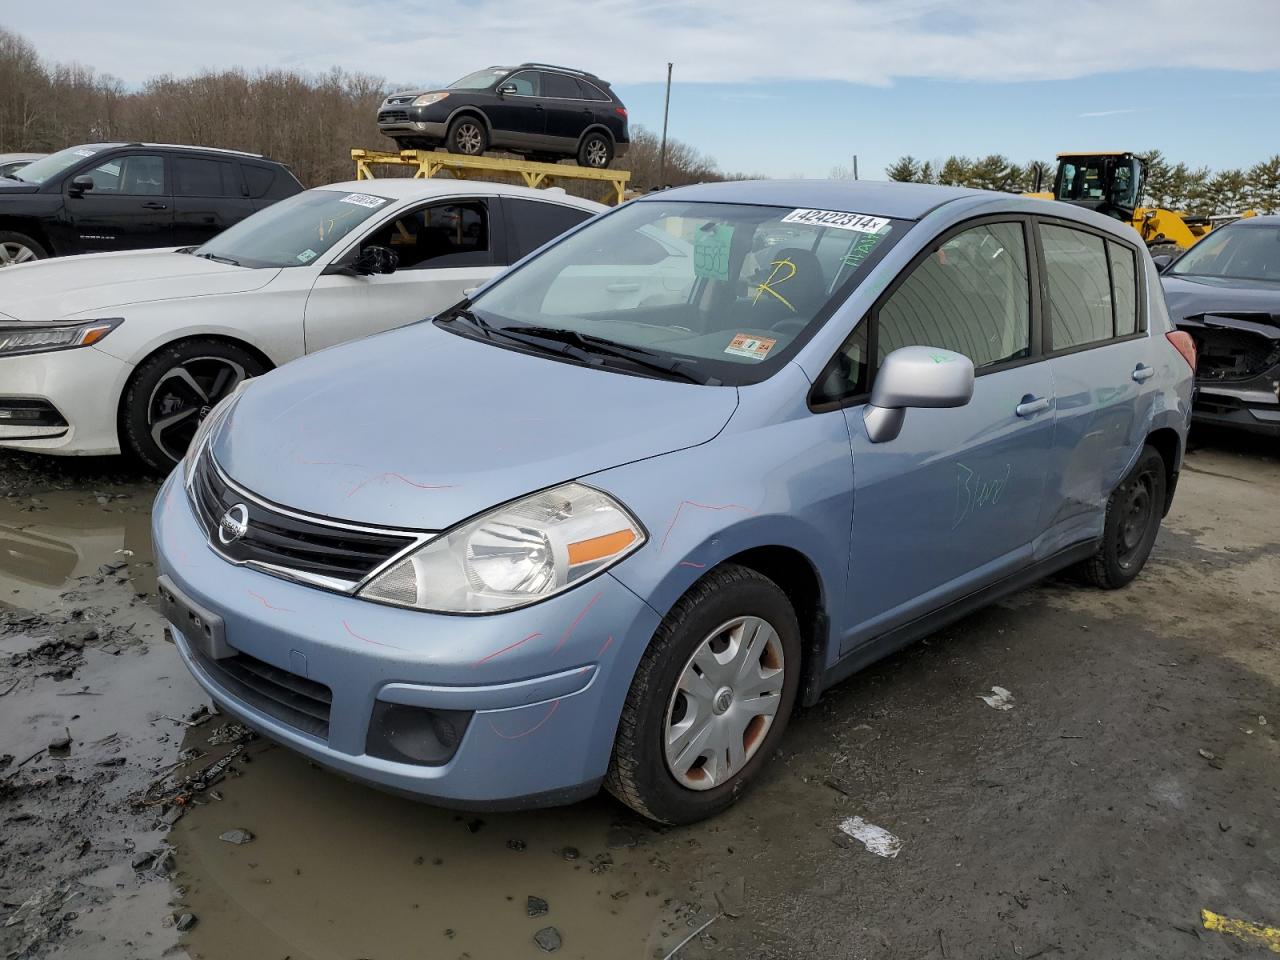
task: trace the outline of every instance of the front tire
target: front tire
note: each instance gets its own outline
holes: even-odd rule
[[[1154,447],[1145,446],[1134,467],[1113,492],[1107,504],[1102,541],[1095,555],[1081,564],[1080,572],[1089,583],[1104,589],[1117,589],[1128,585],[1140,572],[1148,559],[1158,533],[1165,506],[1167,481],[1166,466],[1162,456]]]
[[[125,390],[121,411],[122,446],[153,470],[166,474],[182,458],[198,426],[213,406],[246,379],[266,372],[267,367],[259,358],[235,344],[207,338],[193,338],[166,346],[138,367]]]
[[[797,694],[801,664],[800,628],[790,601],[776,584],[749,568],[728,564],[714,570],[694,586],[664,618],[637,669],[621,716],[605,788],[643,816],[665,824],[687,824],[715,815],[730,806],[754,780],[783,735]]]
[[[601,169],[608,167],[614,156],[614,149],[612,141],[609,137],[597,130],[589,133],[581,141],[578,152],[578,162],[579,166]]]
[[[13,231],[0,231],[0,268],[21,264],[47,258],[48,254],[44,247],[32,238],[24,234]]]
[[[473,116],[463,116],[454,120],[449,126],[446,138],[447,152],[471,156],[481,156],[488,148],[489,140],[487,131],[483,122]]]

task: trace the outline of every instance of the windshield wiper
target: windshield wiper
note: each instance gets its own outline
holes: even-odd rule
[[[572,330],[535,325],[522,325],[517,327],[495,328],[497,333],[509,335],[516,333],[573,346],[589,354],[620,359],[649,370],[697,384],[704,385],[710,381],[687,370],[686,366],[694,365],[696,361],[666,357],[644,348],[625,345],[609,339]]]
[[[232,258],[205,252],[207,253],[197,253],[193,255],[197,257],[211,260],[217,262],[239,267],[241,265],[239,261]]]
[[[20,177],[15,174],[11,173],[7,173],[3,175],[5,178],[20,182],[27,182]]]

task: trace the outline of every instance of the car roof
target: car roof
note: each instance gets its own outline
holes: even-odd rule
[[[39,159],[48,155],[44,153],[30,153],[15,152],[11,153],[0,153],[0,162],[7,162],[19,160],[30,160]]]
[[[877,215],[898,219],[916,220],[942,204],[966,197],[1012,197],[1010,195],[959,187],[888,181],[813,180],[756,180],[706,183],[647,194],[637,199],[641,201],[675,199],[684,201],[738,203],[814,209],[828,209]]]
[[[403,177],[338,182],[314,188],[341,192],[364,193],[400,200],[412,200],[432,197],[497,195],[528,198],[559,203],[594,211],[606,209],[605,205],[569,194],[558,188],[531,188],[507,183],[473,180],[458,180]]]
[[[116,149],[128,147],[141,147],[199,152],[228,155],[246,158],[264,160],[273,163],[277,162],[261,154],[225,148],[210,147],[193,145],[131,141],[129,142],[96,142],[77,145],[83,147],[92,147],[100,149]]]
[[[1221,226],[1233,226],[1237,225],[1242,226],[1280,226],[1280,214],[1274,214],[1272,215],[1259,215],[1252,217],[1242,217],[1231,221]]]

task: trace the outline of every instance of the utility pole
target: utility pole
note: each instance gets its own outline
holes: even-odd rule
[[[852,172],[853,180],[857,181],[859,179],[858,170],[858,157],[855,153],[852,157]]]
[[[666,92],[664,106],[664,117],[662,137],[660,151],[660,170],[658,187],[666,186],[666,179],[665,175],[669,108],[673,63],[667,62],[667,73]]]

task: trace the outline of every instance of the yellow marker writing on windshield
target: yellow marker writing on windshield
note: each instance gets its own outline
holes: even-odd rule
[[[759,284],[757,291],[753,299],[753,305],[759,302],[761,296],[766,292],[777,299],[794,312],[795,308],[790,302],[772,287],[775,282],[780,284],[794,277],[797,272],[797,267],[790,259],[772,260],[773,270],[768,279]],[[786,267],[790,267],[790,272],[784,276],[779,277],[779,273]]]

